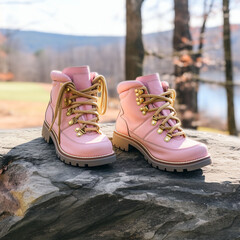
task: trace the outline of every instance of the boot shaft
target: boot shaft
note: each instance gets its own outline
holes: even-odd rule
[[[97,103],[97,90],[94,86],[96,85],[96,81],[101,82],[102,89],[105,89],[105,96],[107,99],[107,94],[106,85],[104,77],[99,75],[95,72],[91,73],[88,66],[83,66],[79,67],[72,67],[66,68],[62,71],[52,71],[50,75],[53,83],[50,100],[48,107],[47,107],[45,119],[50,126],[53,121],[54,115],[57,115],[56,119],[53,125],[53,129],[56,130],[59,125],[61,130],[71,127],[77,120],[84,121],[91,121],[94,119],[98,121],[98,112],[99,107]],[[81,96],[74,98],[73,94],[74,90],[76,92],[82,92]],[[69,83],[70,88],[74,88],[72,92],[68,87],[63,90],[63,87]],[[86,104],[89,102],[95,101],[93,98],[96,99],[95,104]],[[56,113],[57,108],[61,108],[60,114]],[[75,107],[71,107],[75,105],[80,102],[83,103]],[[59,97],[61,98],[61,103],[57,102]],[[84,111],[84,113],[75,113],[78,111]],[[80,123],[79,129],[84,125]],[[90,114],[94,111],[97,114]],[[92,126],[87,125],[88,128]],[[59,121],[59,117],[61,118]],[[60,96],[58,95],[63,94]]]
[[[161,82],[158,74],[153,74],[145,76],[139,77],[133,81],[129,81],[121,82],[118,86],[117,90],[119,95],[120,101],[120,112],[117,119],[116,126],[116,130],[120,132],[124,131],[126,135],[126,128],[133,130],[144,124],[145,128],[144,127],[144,132],[149,132],[152,128],[151,124],[153,116],[153,112],[149,112],[148,110],[154,107],[158,107],[162,106],[165,102],[157,102],[153,104],[146,106],[144,103],[145,99],[140,96],[145,92],[143,90],[139,91],[142,87],[146,87],[147,91],[146,93],[158,95],[168,90],[168,84],[165,82]],[[168,110],[163,110],[163,114],[168,114],[171,112]],[[174,125],[174,121],[170,120],[170,124]],[[127,127],[123,127],[123,125],[126,125],[124,122],[127,123]],[[143,123],[148,122],[147,125]],[[122,120],[125,119],[125,121]]]
[[[73,82],[75,84],[76,88],[81,89],[91,86],[90,78],[90,74],[89,67],[87,66],[82,66],[80,67],[72,67],[66,68],[62,71],[53,70],[50,74],[50,75],[52,82],[52,88],[50,96],[50,101],[46,111],[45,118],[48,124],[51,125],[52,120],[55,113],[55,110],[60,90],[64,83],[70,82],[69,83]],[[71,95],[66,92],[64,92],[61,104],[62,108],[61,120],[60,129],[64,129],[69,127],[69,123],[73,117],[68,114],[68,106],[70,103],[69,96]],[[52,128],[56,131],[58,119],[59,117],[58,115],[57,118]]]

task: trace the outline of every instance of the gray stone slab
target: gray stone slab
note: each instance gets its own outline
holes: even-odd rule
[[[53,145],[48,145],[41,137],[41,128],[6,130],[0,130],[0,169],[9,164],[8,169],[0,177],[0,240],[26,239],[37,240],[44,239],[99,240],[132,239],[174,240],[183,239],[211,239],[215,240],[240,239],[240,139],[236,137],[224,136],[219,134],[200,132],[189,130],[185,131],[189,137],[207,144],[213,161],[212,165],[196,171],[187,173],[168,173],[151,167],[137,150],[126,153],[116,149],[117,160],[113,165],[91,168],[79,168],[66,165],[57,159]],[[102,129],[110,138],[114,128],[113,124],[104,124]]]

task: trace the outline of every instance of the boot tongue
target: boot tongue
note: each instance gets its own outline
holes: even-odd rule
[[[65,68],[62,72],[70,77],[75,85],[77,90],[82,90],[87,88],[91,86],[90,74],[90,70],[88,66],[82,66],[80,67],[73,67]]]
[[[163,89],[160,79],[158,72],[154,74],[138,77],[136,80],[141,82],[142,83],[147,87],[148,91],[150,94],[154,94],[158,95],[164,92]]]
[[[82,66],[78,67],[71,67],[65,68],[62,72],[70,77],[73,82],[75,86],[78,91],[85,89],[91,86],[92,85],[90,75],[90,71],[89,66]],[[93,115],[91,114],[85,114],[80,117],[80,118],[84,120],[89,120],[93,118]],[[88,110],[92,109],[92,106],[90,105],[84,105],[79,107],[80,110]],[[75,100],[80,101],[85,101],[89,99],[87,99],[82,97]]]
[[[154,74],[138,77],[136,80],[141,82],[142,83],[147,87],[149,94],[153,94],[158,95],[164,92],[163,86],[160,80],[159,74],[157,73]],[[170,110],[165,109],[161,111],[162,114],[166,116],[170,114]],[[170,126],[174,126],[176,123],[176,121],[169,118],[168,123]],[[159,107],[166,103],[164,102],[158,102],[154,103],[154,106]]]

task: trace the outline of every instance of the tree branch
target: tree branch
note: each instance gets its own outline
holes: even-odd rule
[[[204,43],[203,44],[204,35],[206,28],[206,23],[209,16],[212,10],[213,4],[214,4],[214,0],[212,0],[208,10],[207,12],[207,0],[205,0],[204,3],[204,8],[203,23],[200,31],[199,44],[198,51],[199,49],[199,56],[203,55],[202,54],[202,51],[201,51],[203,47]]]

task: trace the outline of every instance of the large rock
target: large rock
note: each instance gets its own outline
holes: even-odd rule
[[[66,239],[77,240],[152,239],[158,240],[197,239],[226,240],[240,239],[240,181],[240,138],[193,131],[186,131],[189,136],[208,145],[213,161],[212,165],[196,171],[187,173],[169,173],[158,170],[149,166],[138,151],[134,150],[128,153],[116,150],[117,162],[108,166],[83,169],[66,165],[57,159],[53,145],[48,145],[41,137],[41,128],[32,129],[0,131],[0,164],[5,166],[11,161],[7,171],[0,175],[0,240],[26,239],[31,240]],[[103,131],[110,136],[112,135],[113,125],[109,124],[103,126]]]

